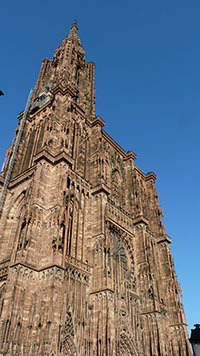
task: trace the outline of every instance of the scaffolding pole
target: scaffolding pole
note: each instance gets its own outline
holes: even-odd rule
[[[34,89],[31,89],[28,97],[25,109],[21,123],[16,139],[14,146],[14,147],[11,158],[9,163],[3,186],[1,193],[0,200],[0,215],[1,217],[3,207],[5,200],[7,190],[11,175],[15,159],[18,149],[20,141],[25,123],[29,110],[30,105],[32,96],[34,91]]]

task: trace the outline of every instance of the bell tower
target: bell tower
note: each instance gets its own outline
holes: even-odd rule
[[[170,248],[171,239],[167,236],[155,186],[156,175],[152,172],[145,174],[135,164],[136,155],[132,152],[125,152],[103,129],[104,121],[96,115],[94,75],[95,66],[93,62],[86,63],[84,50],[78,35],[78,25],[74,22],[68,35],[57,49],[52,60],[47,58],[43,60],[39,77],[24,112],[19,114],[19,123],[13,143],[8,150],[0,177],[0,197],[1,201],[0,224],[0,355],[38,356],[169,356],[191,356],[180,288],[175,273]]]

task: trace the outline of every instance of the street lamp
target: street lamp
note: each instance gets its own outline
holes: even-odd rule
[[[200,324],[195,324],[195,329],[192,329],[191,332],[191,336],[189,340],[192,346],[193,351],[194,355],[195,356],[200,356]]]

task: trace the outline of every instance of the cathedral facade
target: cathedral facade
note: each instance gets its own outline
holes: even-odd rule
[[[95,108],[94,62],[86,62],[83,48],[78,35],[78,29],[76,21],[72,26],[69,34],[57,49],[52,60],[45,58],[34,90],[30,97],[25,111],[19,115],[19,123],[12,146],[8,149],[0,178],[0,351],[0,355],[41,356],[191,356],[180,288],[177,280],[169,245],[171,241],[165,230],[162,213],[155,188],[156,175],[152,172],[145,174],[135,164],[136,155],[132,152],[126,152],[103,130],[104,122],[96,113]]]

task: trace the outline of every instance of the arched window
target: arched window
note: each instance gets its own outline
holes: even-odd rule
[[[77,356],[77,352],[76,347],[74,341],[74,329],[72,317],[72,314],[68,308],[67,310],[65,322],[62,332],[62,341],[60,346],[60,350],[64,356]]]
[[[120,356],[138,356],[138,353],[135,344],[132,339],[131,339],[129,335],[128,335],[124,332],[122,332],[120,336],[120,338],[117,349],[117,355]]]

